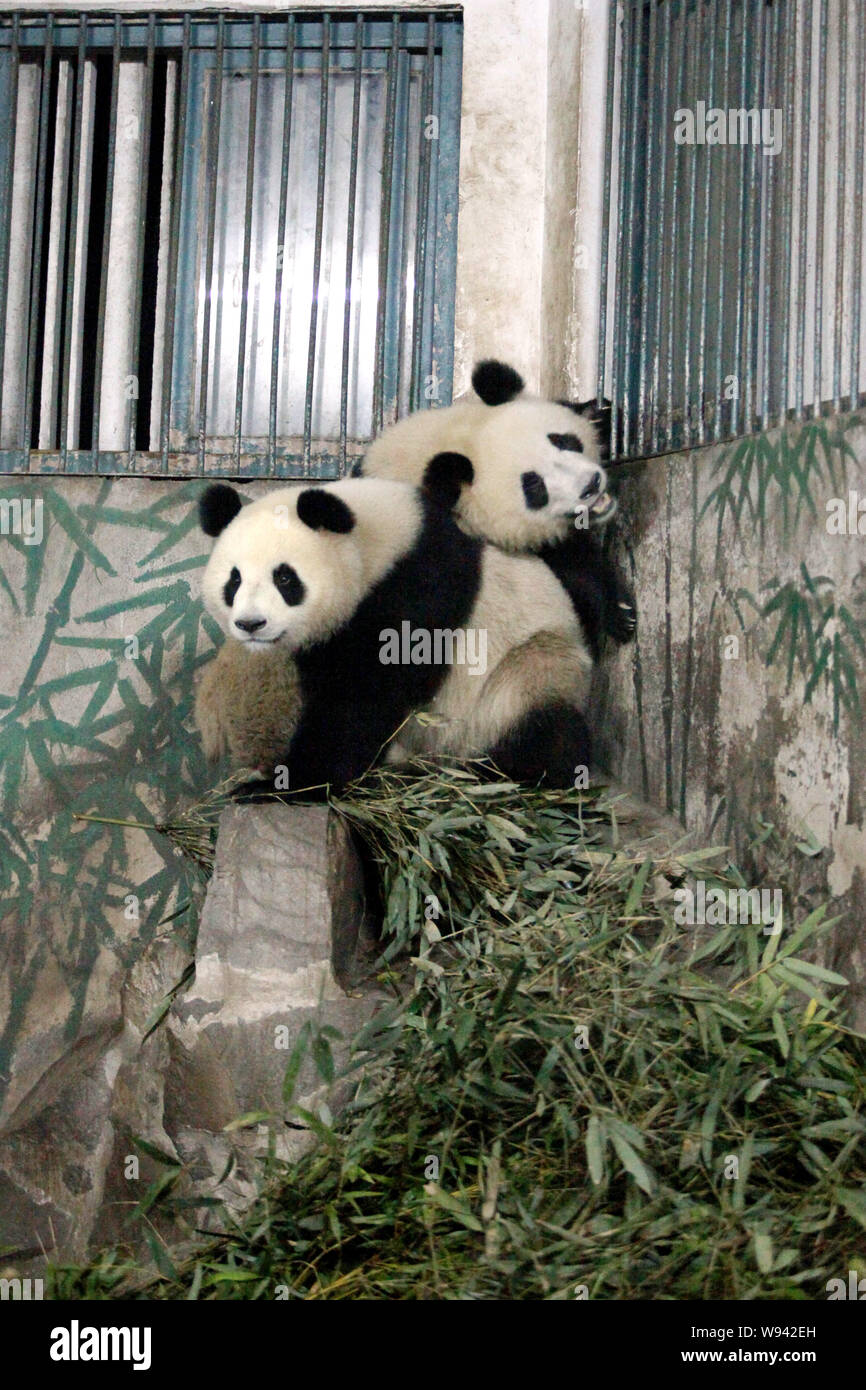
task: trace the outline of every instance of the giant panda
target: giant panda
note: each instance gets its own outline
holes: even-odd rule
[[[575,766],[590,763],[589,735],[583,712],[593,660],[570,599],[549,568],[535,557],[509,555],[465,533],[438,500],[405,483],[380,479],[346,479],[325,485],[284,487],[244,506],[236,489],[212,483],[199,500],[201,529],[216,540],[204,571],[202,589],[205,606],[245,657],[280,652],[293,659],[300,706],[278,765],[287,767],[290,790],[340,789],[385,756],[393,761],[410,754],[488,757],[511,779],[554,786],[572,786]],[[459,630],[486,634],[485,669],[422,660],[388,664],[383,653],[405,637],[414,658],[419,634],[453,636]],[[272,769],[268,780],[244,783],[238,792],[242,799],[285,788]]]
[[[567,590],[587,632],[595,660],[599,656],[602,633],[622,644],[632,639],[636,626],[636,609],[632,593],[605,554],[597,534],[617,511],[603,464],[610,454],[610,408],[594,401],[577,404],[539,399],[526,394],[522,377],[507,364],[487,359],[476,366],[471,379],[477,398],[461,400],[448,408],[417,411],[383,430],[356,466],[356,476],[387,478],[435,487],[441,497],[451,497],[460,525],[471,534],[510,551],[536,553],[549,565]]]

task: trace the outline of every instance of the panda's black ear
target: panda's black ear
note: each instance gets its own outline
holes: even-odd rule
[[[497,406],[511,401],[523,391],[525,384],[523,379],[515,369],[496,360],[486,359],[476,364],[472,376],[472,386],[476,393],[484,403],[490,406]]]
[[[473,466],[467,456],[454,452],[443,452],[433,457],[426,466],[421,486],[423,492],[449,511],[456,505],[462,487],[472,483],[474,476]]]
[[[297,501],[297,514],[300,520],[313,530],[323,530],[339,534],[346,534],[356,526],[354,514],[342,499],[322,488],[309,488],[301,492]]]
[[[563,405],[590,421],[595,426],[599,445],[599,456],[602,461],[608,461],[610,457],[612,422],[612,409],[611,402],[604,398],[600,403],[596,397],[589,401],[581,402],[559,401],[558,404]]]
[[[242,506],[240,495],[236,490],[227,484],[217,483],[208,487],[198,500],[199,520],[201,528],[208,536],[217,537],[238,514]]]

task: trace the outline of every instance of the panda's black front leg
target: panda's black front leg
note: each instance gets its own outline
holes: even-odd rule
[[[310,800],[324,800],[329,792],[338,794],[374,764],[393,730],[381,710],[364,705],[336,705],[333,701],[320,709],[314,706],[302,717],[285,757],[263,779],[250,779],[232,791],[234,799],[244,802],[260,802],[272,800],[275,794]]]
[[[598,660],[602,635],[608,634],[621,645],[633,640],[637,622],[636,604],[632,593],[614,564],[604,553],[598,539],[584,531],[578,531],[563,542],[545,547],[539,553],[563,584],[581,621],[594,659]]]
[[[617,570],[611,565],[611,582],[606,610],[606,629],[618,644],[626,644],[633,640],[637,625],[637,611],[634,596]]]

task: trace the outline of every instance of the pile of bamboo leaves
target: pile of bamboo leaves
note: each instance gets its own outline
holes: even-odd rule
[[[617,805],[604,791],[543,793],[479,780],[471,768],[445,768],[413,779],[392,770],[370,775],[333,805],[365,838],[380,866],[385,912],[382,976],[392,995],[355,1041],[353,1101],[336,1123],[301,1112],[322,1139],[315,1151],[290,1170],[267,1164],[260,1198],[244,1220],[182,1261],[163,1250],[158,1275],[143,1285],[116,1251],[85,1270],[56,1270],[55,1293],[67,1297],[266,1298],[824,1299],[828,1280],[866,1269],[866,1092],[863,1039],[846,1028],[842,978],[813,963],[815,944],[832,923],[824,907],[770,935],[760,925],[676,926],[672,889],[690,874],[738,887],[737,874],[708,852],[651,856],[617,827]],[[333,1070],[328,1041],[312,1028],[306,1036],[325,1080]]]

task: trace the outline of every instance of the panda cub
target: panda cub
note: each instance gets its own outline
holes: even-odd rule
[[[601,634],[607,633],[620,643],[631,641],[637,623],[633,596],[604,553],[596,533],[616,512],[616,503],[609,493],[603,461],[610,455],[610,409],[594,401],[575,405],[527,396],[522,377],[510,366],[491,360],[478,363],[471,378],[478,400],[464,399],[449,407],[415,412],[385,429],[355,468],[358,476],[390,478],[429,487],[453,504],[460,524],[470,533],[509,551],[537,553],[561,580],[583,622],[594,659],[598,659]]]
[[[337,791],[385,756],[394,761],[408,753],[491,758],[508,777],[553,786],[572,786],[575,765],[590,763],[589,735],[582,713],[593,662],[569,598],[549,568],[533,557],[508,555],[465,533],[435,499],[403,482],[347,479],[329,485],[283,487],[244,507],[236,490],[225,484],[211,484],[199,501],[202,530],[216,540],[202,579],[205,606],[245,656],[278,651],[294,659],[299,714],[286,733],[284,763],[293,792],[328,784]],[[442,636],[442,652],[460,631],[477,635],[484,663],[429,659],[430,641]],[[244,785],[239,794],[252,797],[270,786],[285,789],[271,777]],[[436,717],[421,722],[410,717],[421,710]],[[393,662],[394,641],[403,657]],[[253,660],[249,680],[258,679]]]

